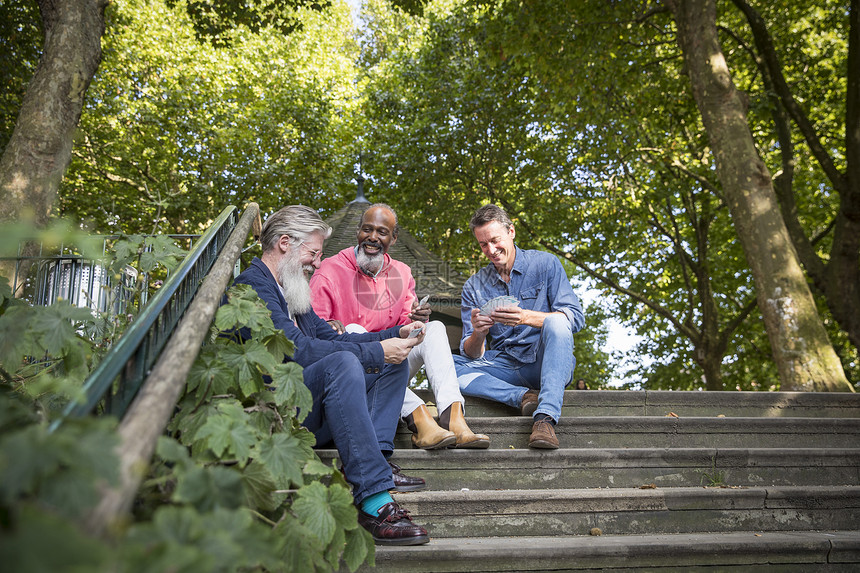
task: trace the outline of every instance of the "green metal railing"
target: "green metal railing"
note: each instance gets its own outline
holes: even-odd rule
[[[239,212],[232,206],[225,209],[196,243],[179,267],[173,271],[165,283],[150,300],[120,339],[86,380],[83,387],[85,398],[82,402],[71,402],[65,409],[61,417],[53,422],[50,429],[54,429],[66,418],[84,416],[92,412],[100,402],[104,400],[104,412],[122,417],[140,388],[147,375],[157,360],[171,334],[239,221]]]

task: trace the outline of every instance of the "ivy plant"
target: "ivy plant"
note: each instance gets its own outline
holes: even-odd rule
[[[302,381],[301,366],[284,360],[295,348],[275,327],[264,304],[248,286],[231,289],[216,316],[211,333],[192,368],[174,416],[159,441],[155,456],[135,504],[130,521],[106,540],[89,536],[85,523],[102,490],[118,482],[116,419],[108,416],[65,420],[53,433],[47,427],[62,405],[81,396],[81,383],[135,315],[111,316],[61,302],[48,307],[31,306],[13,296],[5,278],[0,277],[0,420],[0,562],[13,571],[244,571],[333,571],[344,565],[351,570],[374,561],[373,538],[359,525],[349,486],[337,468],[323,464],[313,450],[314,436],[300,425],[313,403]],[[151,272],[177,262],[180,253],[163,238],[125,237],[115,245],[113,260],[104,263],[115,271],[130,263]],[[142,280],[134,288],[148,288]]]

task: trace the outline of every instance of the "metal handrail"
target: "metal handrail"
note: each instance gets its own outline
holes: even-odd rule
[[[158,358],[171,333],[179,321],[239,220],[239,214],[235,206],[226,207],[180,264],[83,384],[85,401],[68,403],[60,417],[51,424],[50,430],[54,430],[65,418],[85,416],[91,412],[101,400],[105,398],[105,412],[122,417],[147,375]]]

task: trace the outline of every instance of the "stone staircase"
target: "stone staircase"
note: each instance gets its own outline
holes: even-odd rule
[[[506,406],[468,398],[467,415],[472,430],[491,435],[490,450],[413,450],[405,427],[397,434],[394,459],[406,473],[426,478],[428,490],[394,495],[431,534],[431,544],[414,547],[376,547],[376,571],[585,571],[590,570],[733,571],[860,571],[860,395],[809,393],[625,391],[568,391],[557,433],[562,447],[555,451],[528,450],[527,442],[532,422]],[[321,451],[325,459],[335,454]]]

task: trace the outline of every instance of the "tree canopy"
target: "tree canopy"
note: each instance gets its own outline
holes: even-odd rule
[[[197,232],[225,205],[257,200],[265,214],[286,203],[302,202],[329,214],[352,197],[359,156],[371,198],[394,205],[404,225],[440,256],[475,268],[484,263],[466,224],[475,207],[493,200],[514,217],[521,246],[550,250],[565,261],[578,290],[597,292],[594,316],[620,321],[641,336],[629,359],[631,371],[616,375],[646,388],[775,388],[780,382],[762,320],[752,273],[716,167],[713,144],[697,107],[669,3],[550,0],[491,3],[472,0],[409,2],[366,1],[357,31],[345,3],[290,2],[254,15],[240,2],[202,3],[158,0],[122,0],[107,7],[102,61],[87,93],[57,205],[61,213],[99,232]],[[717,3],[716,26],[732,79],[744,97],[749,128],[757,150],[772,177],[781,212],[834,347],[850,380],[860,380],[860,361],[853,332],[851,278],[858,270],[857,232],[853,229],[856,178],[851,129],[857,122],[850,35],[857,2],[756,3],[736,0]],[[39,55],[40,29],[34,6],[20,0],[5,5],[10,89],[1,102],[3,143],[12,131],[14,112]]]

